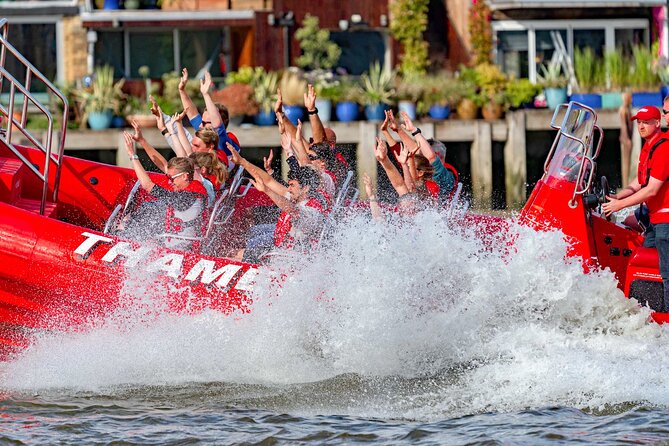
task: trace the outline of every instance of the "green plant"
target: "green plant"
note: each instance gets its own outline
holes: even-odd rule
[[[479,106],[489,102],[502,105],[508,102],[505,95],[508,82],[508,77],[502,72],[498,66],[491,63],[483,63],[473,68],[476,75],[476,83],[479,88]]]
[[[360,81],[360,95],[363,105],[372,105],[382,103],[387,104],[391,104],[392,100],[392,96],[394,92],[392,86],[392,74],[389,70],[382,68],[380,63],[377,61],[370,66],[368,71],[361,76]]]
[[[390,4],[391,21],[390,22],[390,30],[392,35],[400,44],[403,50],[400,56],[400,70],[403,75],[422,75],[426,73],[426,69],[428,65],[428,43],[423,39],[423,35],[427,28],[428,21],[427,17],[429,0],[393,0]]]
[[[180,79],[180,75],[175,71],[163,74],[161,78],[163,86],[162,91],[162,95],[154,94],[157,103],[166,114],[171,115],[177,111],[181,111],[183,107],[178,89]],[[204,103],[200,93],[200,82],[196,79],[189,79],[186,84],[185,89],[190,98],[192,99],[196,106],[200,108],[204,106]],[[148,107],[141,107],[141,113],[148,113]]]
[[[658,86],[658,78],[653,66],[653,54],[649,47],[643,46],[633,46],[633,61],[630,79],[631,86],[637,91],[656,90]]]
[[[111,111],[117,108],[120,101],[125,96],[121,90],[124,83],[124,78],[114,83],[113,75],[114,71],[111,66],[105,65],[95,69],[94,79],[90,88],[81,88],[77,89],[73,92],[75,96],[81,104],[86,113]]]
[[[537,95],[541,92],[541,86],[534,84],[528,79],[522,78],[520,79],[511,79],[508,84],[506,90],[506,94],[509,104],[513,108],[518,108],[525,104],[530,103],[534,98]]]
[[[492,32],[490,24],[491,11],[485,0],[472,0],[472,4],[469,10],[469,28],[472,50],[474,54],[474,64],[492,63],[492,50],[493,46],[492,37]]]
[[[574,53],[574,69],[580,93],[590,93],[594,91],[596,87],[601,86],[603,82],[602,75],[602,65],[599,58],[589,46],[583,49],[576,47]]]
[[[338,61],[341,55],[341,48],[334,42],[330,40],[330,34],[328,30],[319,29],[319,21],[318,17],[306,14],[302,22],[302,27],[295,32],[295,37],[299,43],[303,54],[296,61],[297,65],[304,69],[330,69],[334,67]]]
[[[537,75],[538,81],[544,88],[564,88],[568,85],[568,80],[562,73],[562,68],[559,62],[551,60],[548,64],[544,65],[545,64],[540,65],[540,69],[541,73]]]
[[[424,92],[425,76],[416,73],[410,74],[404,74],[395,76],[394,84],[395,86],[397,100],[402,101],[408,101],[416,103],[420,100]]]
[[[425,76],[423,84],[423,92],[422,96],[417,103],[417,111],[422,114],[427,113],[431,107],[435,105],[444,106],[449,105],[453,106],[458,103],[462,96],[460,89],[460,82],[450,73],[444,72],[433,75]]]
[[[257,70],[263,71],[262,67],[255,67],[246,66],[244,67],[240,67],[238,71],[234,71],[227,74],[225,81],[226,85],[237,84],[242,84],[249,85],[253,84],[258,75]]]
[[[623,54],[622,49],[618,48],[614,51],[609,51],[605,52],[604,57],[605,68],[608,81],[608,88],[613,90],[622,91],[627,85],[630,72],[630,64]]]
[[[254,93],[254,99],[260,110],[268,114],[272,109],[277,98],[278,76],[277,72],[265,72],[262,68],[262,74],[257,75],[253,83]]]

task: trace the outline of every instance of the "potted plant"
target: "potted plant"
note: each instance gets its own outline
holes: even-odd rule
[[[256,72],[256,77],[254,81],[254,98],[258,108],[258,112],[255,116],[255,121],[258,126],[268,126],[275,123],[275,119],[273,107],[277,97],[278,75],[276,72],[265,72],[261,67],[257,67]]]
[[[424,79],[423,94],[417,104],[417,113],[422,114],[428,114],[432,119],[443,120],[448,118],[451,110],[451,106],[457,104],[461,97],[459,90],[459,83],[453,78],[452,74],[446,72],[428,76]]]
[[[506,95],[510,108],[515,109],[530,107],[533,103],[534,97],[541,92],[541,87],[536,84],[532,83],[529,79],[525,78],[517,79],[513,78],[507,83]]]
[[[124,9],[129,10],[134,10],[139,9],[140,5],[140,0],[124,0],[123,3]]]
[[[479,96],[478,100],[481,107],[483,117],[487,120],[493,120],[501,118],[504,112],[507,103],[506,92],[506,88],[508,81],[507,75],[503,73],[498,66],[491,63],[483,63],[475,66],[476,79],[479,90]]]
[[[477,77],[476,72],[472,69],[464,66],[460,66],[459,73],[457,80],[457,86],[460,93],[460,99],[458,102],[456,107],[458,118],[463,119],[476,119],[478,115],[479,103],[480,96],[477,84]]]
[[[537,75],[539,84],[543,86],[548,108],[554,109],[567,101],[567,87],[568,81],[566,77],[562,75],[562,68],[558,61],[550,61],[548,64],[540,66],[541,73]]]
[[[601,96],[594,91],[596,87],[601,85],[602,65],[599,59],[591,48],[587,47],[583,49],[576,47],[574,53],[574,70],[578,86],[578,92],[572,94],[571,100],[575,101],[594,109],[602,108]]]
[[[331,120],[332,108],[332,103],[341,100],[343,93],[342,87],[340,81],[334,77],[331,72],[319,72],[312,80],[317,96],[316,102],[316,106],[318,110],[318,116],[322,122],[328,122]]]
[[[358,87],[354,81],[349,77],[340,77],[341,95],[341,100],[336,104],[335,113],[338,120],[342,122],[348,122],[355,121],[358,117],[359,109],[358,105],[360,101],[360,92]]]
[[[633,90],[632,97],[632,107],[641,107],[647,105],[662,106],[662,99],[659,87],[659,80],[654,68],[653,54],[649,47],[643,46],[635,46],[633,49],[633,55],[632,68],[630,74],[630,83]]]
[[[385,111],[391,103],[393,91],[392,86],[392,76],[391,72],[381,67],[380,63],[376,61],[369,67],[369,71],[362,75],[360,81],[360,94],[361,104],[365,106],[365,113],[367,120],[374,121],[382,121],[385,117]]]
[[[401,76],[396,76],[396,95],[398,102],[398,110],[406,112],[411,119],[416,119],[416,109],[417,103],[423,94],[424,76],[420,74],[408,74],[405,73]]]
[[[630,63],[624,56],[620,49],[615,49],[617,50],[604,52],[604,63],[607,80],[606,91],[601,94],[602,98],[602,108],[607,109],[618,109],[622,104],[622,95],[623,89],[628,85],[629,69]]]
[[[118,104],[123,95],[121,90],[125,79],[121,79],[115,83],[113,76],[113,68],[108,65],[96,68],[91,87],[87,88],[82,88],[75,91],[75,95],[80,102],[87,117],[89,127],[94,130],[109,128],[113,117],[113,110],[118,107]]]
[[[295,125],[297,125],[298,120],[302,120],[304,116],[304,93],[306,92],[307,84],[306,80],[302,78],[298,72],[289,69],[284,72],[280,82],[280,86],[283,102],[283,110],[286,116]]]
[[[214,92],[211,95],[214,102],[224,104],[228,109],[230,120],[230,125],[240,125],[246,115],[251,116],[257,114],[258,108],[254,100],[254,90],[251,85],[245,84],[234,83]]]

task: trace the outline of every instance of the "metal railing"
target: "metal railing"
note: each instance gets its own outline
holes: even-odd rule
[[[40,206],[40,214],[44,215],[49,189],[49,174],[51,163],[55,164],[56,170],[54,179],[52,201],[57,202],[60,177],[69,110],[69,104],[65,96],[11,44],[7,40],[9,23],[4,17],[0,22],[0,93],[8,82],[9,86],[8,104],[0,103],[0,111],[6,118],[6,127],[4,134],[0,132],[0,140],[6,144],[10,151],[32,171],[43,182]],[[53,148],[53,131],[54,121],[50,112],[30,91],[32,82],[35,77],[46,86],[48,92],[60,100],[62,104],[63,113],[60,125],[60,136],[55,152]],[[42,172],[25,157],[17,148],[13,141],[14,129],[22,133],[34,147],[42,151],[46,155]],[[26,128],[29,101],[40,112],[47,117],[48,129],[44,143],[36,139]],[[25,80],[22,84],[6,69],[6,60],[8,52],[14,57],[17,63],[26,69]],[[17,90],[24,98],[19,121],[14,117],[15,102]]]

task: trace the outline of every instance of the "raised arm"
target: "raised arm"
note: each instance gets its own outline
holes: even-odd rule
[[[277,89],[277,100],[274,107],[275,114],[277,115],[277,120],[279,124],[284,126],[285,130],[290,134],[292,138],[295,138],[296,131],[296,127],[290,120],[285,117],[285,114],[282,109],[283,106],[281,90]],[[305,146],[307,146],[309,142],[304,141]]]
[[[379,138],[376,138],[375,156],[384,169],[394,188],[400,197],[407,194],[409,191],[401,175],[397,169],[393,164],[388,157],[387,143]]]
[[[392,146],[396,144],[397,142],[390,132],[389,130],[390,118],[390,114],[392,114],[392,110],[384,110],[385,118],[380,127],[381,132],[388,144]],[[395,126],[397,125],[395,121],[393,116],[393,121]]]
[[[185,68],[182,69],[182,75],[178,87],[180,98],[184,109],[189,119],[193,118],[199,114],[197,109],[186,91],[186,84],[188,80],[188,70]]]
[[[134,119],[131,123],[134,130],[134,135],[129,134],[133,142],[136,142],[140,144],[156,167],[163,172],[167,172],[167,161],[152,145],[147,142],[142,133],[138,123]],[[134,154],[134,148],[133,151]]]
[[[400,152],[397,156],[397,159],[400,164],[402,168],[402,173],[404,182],[409,192],[413,192],[416,190],[416,186],[415,181],[412,175],[410,166],[408,162],[410,158],[408,148],[404,145],[402,145]],[[415,163],[414,166],[415,169]]]
[[[236,150],[232,150],[232,160],[235,164],[243,167],[256,181],[261,180],[264,185],[275,193],[282,196],[285,195],[288,189],[277,181],[263,169],[251,163],[240,155]]]
[[[422,155],[432,164],[437,158],[436,154],[427,140],[417,127],[414,124],[406,112],[401,112],[401,116],[403,121],[402,127],[406,132],[400,132],[408,136],[407,132],[413,135],[415,134],[416,141],[420,150]]]
[[[301,166],[309,165],[311,162],[308,155],[306,147],[304,144],[304,140],[302,136],[302,123],[299,119],[295,134],[292,140],[292,147],[294,148],[294,152]]]
[[[135,147],[135,141],[132,135],[127,132],[123,132],[125,147],[128,155],[131,160],[133,168],[140,183],[143,189],[147,191],[147,192],[151,192],[155,184],[153,183],[141,164],[136,154]]]
[[[316,106],[316,94],[312,84],[308,84],[307,92],[304,93],[304,103],[308,113],[314,143],[319,143],[325,141],[325,130],[317,111]]]
[[[382,218],[382,214],[381,209],[379,205],[378,200],[373,188],[371,179],[366,171],[363,175],[363,182],[368,201],[369,202],[371,215],[373,219],[378,220]]]
[[[211,124],[214,129],[216,129],[223,125],[223,122],[218,108],[211,97],[210,91],[212,84],[211,76],[209,71],[205,71],[204,75],[204,79],[200,80],[200,90],[205,103],[206,109],[208,113]]]
[[[254,177],[251,181],[255,188],[259,191],[267,194],[272,201],[283,211],[293,216],[299,215],[299,208],[282,194],[279,194],[272,189],[266,182],[266,178]]]

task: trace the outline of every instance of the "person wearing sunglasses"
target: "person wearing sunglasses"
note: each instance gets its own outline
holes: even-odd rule
[[[195,165],[192,159],[185,157],[176,157],[169,160],[166,167],[165,184],[156,184],[146,172],[136,154],[133,136],[129,132],[124,132],[125,147],[135,172],[143,190],[149,193],[156,201],[143,209],[154,213],[158,212],[164,216],[161,233],[175,234],[192,237],[203,235],[203,213],[206,207],[207,199],[207,191],[201,182],[194,180],[195,172]],[[159,238],[164,246],[175,249],[199,249],[192,241],[168,237]],[[147,218],[147,212],[142,212],[135,219]],[[136,222],[141,226],[144,222]],[[146,222],[149,226],[153,222]],[[149,235],[160,235],[155,233]]]

